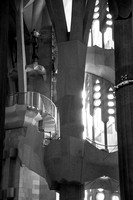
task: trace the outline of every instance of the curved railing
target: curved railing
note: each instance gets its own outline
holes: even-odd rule
[[[91,143],[91,144],[97,148],[102,150],[106,150],[111,153],[118,151],[118,145],[113,144],[115,145],[107,145],[107,146],[104,144],[99,143],[90,139],[87,137],[86,140]]]
[[[7,107],[12,106],[16,104],[23,105],[27,105],[28,108],[34,109],[38,110],[41,114],[42,115],[48,114],[49,115],[53,118],[54,118],[56,122],[57,118],[57,109],[55,105],[50,99],[43,95],[39,93],[35,92],[27,91],[29,92],[22,93],[18,93],[11,95],[8,97],[6,105]]]

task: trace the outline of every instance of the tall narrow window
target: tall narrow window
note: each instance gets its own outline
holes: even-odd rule
[[[115,108],[115,99],[112,84],[108,81],[104,80],[104,79],[89,73],[86,76],[85,91],[84,91],[86,94],[84,111],[85,113],[84,117],[86,117],[86,121],[84,118],[86,131],[86,136],[90,141],[92,143],[98,148],[103,149],[110,150],[108,151],[112,152],[117,150],[117,141],[116,122],[115,117],[116,113]]]

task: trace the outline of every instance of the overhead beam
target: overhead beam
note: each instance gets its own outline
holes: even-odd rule
[[[31,27],[32,25],[31,30],[32,31],[34,29],[36,29],[37,24],[40,17],[42,13],[42,11],[45,5],[46,4],[44,0],[37,0],[39,1],[35,1],[33,4],[33,8],[32,19]]]
[[[62,0],[46,0],[46,4],[48,9],[51,20],[54,27],[55,28],[56,38],[58,42],[64,42],[68,40],[67,31],[67,27],[65,15],[64,8]]]
[[[82,41],[83,35],[83,20],[85,8],[85,4],[86,0],[73,0],[72,3],[72,14],[71,27],[70,36],[70,40],[78,40]]]

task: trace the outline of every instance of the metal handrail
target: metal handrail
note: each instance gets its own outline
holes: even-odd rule
[[[21,93],[17,93],[9,96],[6,103],[6,107],[8,107],[12,106],[16,104],[23,105],[27,105],[28,107],[29,108],[36,109],[43,115],[47,114],[46,113],[50,115],[50,116],[56,120],[57,118],[57,109],[55,105],[50,99],[45,96],[41,94],[36,92],[29,91],[27,92]]]
[[[118,151],[118,145],[117,144],[115,145],[116,144],[112,145],[108,145],[102,144],[98,142],[94,141],[87,137],[86,136],[86,140],[91,143],[91,144],[99,149],[105,149],[105,147],[110,148],[112,148],[111,152]],[[108,148],[108,150],[109,150],[109,149]]]

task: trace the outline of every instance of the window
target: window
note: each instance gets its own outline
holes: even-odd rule
[[[102,192],[98,192],[96,195],[96,200],[104,200],[105,198],[105,194]]]
[[[84,134],[84,139],[88,138],[90,142],[100,149],[105,149],[105,145],[107,146],[108,150],[112,152],[117,150],[117,135],[115,121],[115,115],[116,111],[115,106],[115,98],[113,90],[113,85],[108,81],[102,78],[92,74],[87,73],[86,76],[85,86],[84,91],[84,97],[83,116],[84,122],[83,122],[85,129],[83,129],[87,132]],[[107,139],[105,142],[105,134],[107,134]]]

